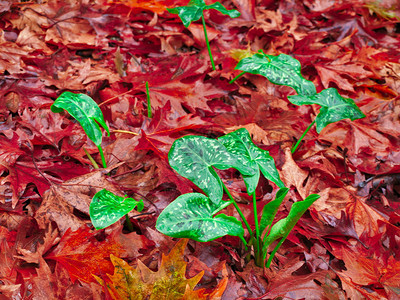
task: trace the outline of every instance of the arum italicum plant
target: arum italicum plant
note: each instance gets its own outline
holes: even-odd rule
[[[188,5],[179,7],[172,8],[168,8],[167,11],[174,14],[178,14],[183,24],[187,28],[191,23],[191,22],[199,20],[201,18],[207,47],[211,63],[213,70],[216,70],[207,33],[205,20],[204,15],[204,10],[214,9],[220,12],[225,15],[227,15],[232,18],[240,17],[240,13],[236,10],[227,10],[221,3],[217,2],[210,5],[205,4],[204,0],[191,0]]]
[[[302,201],[293,204],[288,216],[273,224],[275,216],[288,191],[281,180],[273,159],[268,152],[256,146],[253,142],[248,131],[243,128],[216,139],[199,136],[186,136],[176,140],[171,147],[168,157],[170,166],[182,176],[190,180],[206,193],[189,193],[181,195],[171,203],[162,211],[157,220],[156,227],[159,231],[171,237],[188,238],[202,242],[209,242],[225,235],[238,236],[245,245],[253,248],[256,265],[262,267],[268,253],[268,248],[274,241],[279,240],[269,257],[266,265],[269,267],[276,252],[287,237],[299,219],[320,195],[312,194]],[[241,173],[247,190],[248,195],[252,196],[255,225],[253,230],[227,187],[218,174],[215,169],[224,170],[233,167]],[[275,183],[280,189],[276,194],[276,198],[265,205],[260,218],[257,209],[255,192],[260,178],[260,171],[269,180]],[[232,216],[228,216],[220,212],[229,205],[233,205],[241,217],[241,221]],[[222,198],[224,193],[228,196],[229,201]],[[244,227],[248,230],[248,235],[246,240]]]
[[[315,123],[317,133],[321,132],[323,128],[330,124],[347,118],[353,120],[366,117],[352,99],[342,97],[335,88],[324,89],[319,93],[317,93],[314,83],[305,79],[301,74],[301,65],[299,61],[288,55],[284,54],[279,54],[278,56],[268,55],[261,50],[259,52],[250,57],[240,60],[235,69],[243,71],[231,81],[231,83],[247,72],[248,73],[261,75],[265,77],[271,82],[278,85],[285,85],[293,88],[297,93],[297,95],[288,96],[288,100],[293,104],[298,105],[306,105],[317,104],[321,106],[319,113],[312,123],[308,127],[291,150],[293,154],[300,144],[305,135],[312,127]]]
[[[107,169],[106,161],[101,147],[102,139],[102,133],[98,124],[100,124],[107,132],[110,135],[109,129],[105,121],[102,113],[96,102],[90,97],[84,94],[77,94],[69,92],[63,92],[56,100],[51,107],[51,111],[55,113],[61,113],[64,109],[74,118],[79,122],[88,137],[98,148],[101,158],[103,167]],[[127,214],[136,207],[139,212],[143,209],[143,200],[137,201],[132,198],[121,197],[105,189],[102,189],[94,195],[89,208],[89,213],[93,226],[97,229],[102,229],[118,221],[121,217],[125,216],[128,228],[133,231],[132,224]],[[91,160],[93,165],[97,168],[97,165],[87,152],[86,152]]]

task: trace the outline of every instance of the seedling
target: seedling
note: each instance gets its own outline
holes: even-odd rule
[[[143,200],[137,201],[132,198],[127,198],[118,196],[111,192],[105,189],[103,189],[95,194],[91,202],[89,212],[90,218],[93,225],[97,230],[105,228],[117,222],[120,218],[124,216],[128,219],[128,213],[136,207],[138,212],[142,211],[144,207]],[[132,225],[130,221],[127,224],[129,230],[133,231]]]
[[[145,84],[146,88],[147,103],[148,117],[148,118],[152,118],[152,114],[151,101],[149,91],[149,85],[147,80]]]
[[[102,139],[102,133],[98,124],[100,124],[107,132],[109,137],[110,133],[108,127],[105,122],[102,112],[96,102],[90,97],[84,94],[76,94],[69,92],[63,92],[51,106],[51,111],[55,113],[61,113],[64,109],[74,118],[79,122],[89,138],[98,148],[104,169],[107,167],[103,151],[101,147]]]
[[[243,58],[235,68],[243,71],[231,81],[231,83],[247,72],[264,76],[271,82],[278,85],[285,85],[293,88],[299,95],[288,96],[288,100],[295,105],[304,105],[317,104],[321,106],[320,111],[316,118],[308,127],[294,146],[292,147],[291,152],[294,153],[307,133],[315,123],[317,132],[320,133],[323,128],[329,124],[348,118],[352,120],[364,118],[365,116],[352,99],[342,97],[335,88],[329,88],[317,93],[315,86],[311,81],[305,79],[301,74],[301,65],[299,61],[286,54],[281,54],[277,56],[267,55],[261,49],[259,52],[250,57]]]
[[[69,92],[63,92],[56,100],[51,107],[51,111],[55,113],[61,113],[64,109],[80,123],[90,140],[98,147],[104,169],[107,167],[103,151],[101,147],[102,137],[102,133],[98,123],[110,134],[109,130],[106,124],[102,113],[96,102],[90,97],[84,94],[76,94]],[[143,204],[142,200],[139,202],[131,198],[126,198],[120,197],[104,189],[94,195],[90,205],[89,212],[90,217],[93,224],[96,229],[102,229],[118,221],[124,215],[125,215],[128,228],[133,232],[132,224],[127,214],[137,206],[140,212],[143,208]]]
[[[225,235],[238,236],[244,244],[253,247],[256,265],[262,267],[268,252],[268,248],[273,241],[280,239],[267,262],[268,268],[275,253],[303,214],[319,196],[314,194],[299,202],[294,203],[288,217],[272,225],[273,220],[280,205],[288,192],[280,178],[273,159],[268,152],[257,147],[253,142],[248,131],[243,128],[226,135],[217,140],[199,136],[186,136],[174,141],[168,155],[170,166],[182,176],[190,180],[203,190],[206,195],[199,193],[189,193],[180,196],[167,206],[158,217],[156,227],[161,232],[171,237],[188,238],[202,242],[209,242]],[[221,170],[234,168],[242,174],[247,192],[253,199],[253,207],[255,223],[255,228],[254,232],[234,199],[214,168]],[[256,189],[260,176],[260,171],[269,180],[275,183],[281,189],[276,193],[276,198],[265,206],[259,223],[256,202]],[[232,204],[236,208],[249,234],[248,243],[244,236],[245,232],[241,222],[235,218],[218,212]],[[224,191],[230,200],[223,200]]]
[[[213,70],[216,70],[208,38],[204,16],[203,10],[214,9],[220,12],[225,15],[227,15],[232,18],[240,17],[240,13],[236,10],[227,10],[221,3],[217,2],[210,5],[205,4],[204,0],[191,0],[187,6],[183,6],[174,8],[167,8],[167,11],[174,14],[178,14],[183,24],[187,28],[191,23],[191,22],[199,20],[201,17],[206,42],[209,55]]]

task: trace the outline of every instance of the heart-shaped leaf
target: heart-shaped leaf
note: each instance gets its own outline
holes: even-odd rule
[[[102,140],[102,133],[99,126],[95,121],[97,121],[107,132],[109,136],[110,134],[109,129],[105,122],[103,115],[99,107],[95,101],[90,97],[84,94],[76,94],[69,92],[64,92],[58,97],[51,107],[51,111],[55,113],[60,113],[64,109],[74,118],[80,123],[90,140],[98,147],[100,147]]]
[[[237,159],[254,170],[254,175],[248,176],[244,175],[243,177],[246,185],[248,194],[250,195],[254,193],[259,181],[260,174],[260,170],[267,179],[273,182],[280,187],[284,187],[284,185],[280,178],[273,159],[269,154],[269,152],[261,149],[254,144],[247,129],[242,128],[237,130],[219,138],[218,139],[225,147],[229,152],[237,156]]]
[[[102,229],[111,225],[118,221],[122,217],[129,213],[131,211],[137,206],[137,210],[140,211],[142,210],[144,206],[142,200],[138,201],[132,198],[126,198],[118,196],[107,190],[103,189],[95,194],[92,200],[90,205],[89,212],[92,224],[97,230]]]
[[[297,202],[293,204],[289,213],[287,217],[276,222],[272,227],[270,232],[268,236],[265,236],[263,243],[263,252],[266,257],[267,253],[267,250],[270,244],[277,239],[281,238],[278,244],[274,249],[270,256],[267,263],[268,268],[276,252],[285,240],[297,222],[305,212],[320,196],[316,194],[312,194],[302,201]]]
[[[190,180],[205,192],[214,203],[218,204],[222,200],[223,190],[222,181],[216,172],[213,167],[222,170],[230,168],[235,168],[245,175],[254,175],[254,170],[247,162],[239,160],[238,157],[228,152],[222,144],[216,140],[200,136],[185,136],[175,141],[171,147],[168,155],[170,166],[182,176]]]
[[[233,217],[222,214],[213,217],[213,215],[222,209],[231,204],[231,202],[221,202],[219,206],[215,204],[206,196],[199,193],[189,193],[180,196],[176,199],[163,210],[157,219],[156,228],[162,233],[169,236],[179,238],[188,238],[202,242],[208,242],[223,236],[228,235],[237,236],[243,240],[244,230],[240,221]]]
[[[262,234],[267,227],[271,225],[279,208],[287,194],[289,190],[288,188],[284,187],[279,190],[276,194],[275,199],[271,201],[264,206],[260,223],[260,234]]]
[[[230,16],[232,18],[240,17],[240,13],[236,10],[227,10],[221,3],[217,2],[207,6],[203,0],[191,0],[187,6],[183,6],[174,8],[167,8],[168,12],[175,14],[178,14],[183,23],[186,28],[192,23],[190,22],[196,21],[200,19],[202,15],[204,10],[210,9],[214,9],[222,13],[222,14]]]
[[[303,78],[301,74],[301,65],[299,61],[286,54],[281,54],[277,56],[267,55],[261,52],[257,53],[250,57],[246,57],[240,61],[235,68],[252,74],[256,74],[264,76],[271,82],[275,84],[288,86],[294,88],[299,95],[312,95],[316,94],[316,89],[313,83]]]
[[[316,124],[316,129],[319,134],[324,127],[325,127],[329,124],[348,118],[352,120],[363,118],[365,117],[364,113],[357,106],[352,99],[342,97],[335,88],[330,88],[323,90],[317,94],[309,96],[301,95],[287,96],[290,102],[296,105],[304,105],[317,104],[321,106],[320,111],[315,120]]]

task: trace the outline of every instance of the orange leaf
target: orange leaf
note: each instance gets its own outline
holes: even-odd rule
[[[95,232],[89,232],[89,228],[81,228],[73,232],[69,228],[65,233],[56,249],[44,258],[55,260],[67,270],[73,282],[77,279],[81,280],[85,282],[90,282],[94,280],[92,274],[104,274],[113,271],[113,266],[109,259],[110,254],[120,255],[122,251],[121,246],[113,240],[109,238],[101,242],[95,239]]]
[[[188,240],[182,238],[174,247],[168,255],[162,255],[161,265],[157,272],[153,272],[140,261],[138,261],[138,265],[136,269],[130,266],[123,260],[115,256],[111,255],[111,260],[115,268],[113,275],[108,275],[110,282],[105,283],[103,280],[95,276],[99,283],[107,287],[108,291],[113,299],[166,299],[170,300],[179,299],[220,299],[227,285],[227,278],[223,279],[211,294],[206,293],[204,289],[193,291],[194,288],[203,276],[204,270],[188,280],[185,276],[187,263],[183,260],[183,256]]]

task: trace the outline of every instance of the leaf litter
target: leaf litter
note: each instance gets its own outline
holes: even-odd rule
[[[217,71],[212,71],[199,21],[185,28],[178,17],[168,13],[165,9],[186,5],[188,1],[75,1],[71,0],[18,2],[0,0],[0,215],[0,296],[10,299],[78,298],[103,299],[112,295],[101,283],[111,279],[116,264],[127,270],[138,270],[156,283],[155,275],[166,271],[167,253],[173,253],[183,281],[177,299],[362,299],[397,299],[399,295],[400,229],[399,203],[399,86],[400,55],[398,51],[400,10],[396,1],[357,1],[352,3],[308,0],[301,5],[293,1],[222,1],[226,8],[239,10],[242,16],[233,19],[213,11],[206,12],[206,23]],[[248,129],[256,144],[274,157],[282,180],[290,190],[288,199],[276,214],[285,219],[292,205],[314,192],[321,195],[296,226],[278,252],[269,269],[258,269],[246,258],[251,254],[241,247],[236,237],[225,237],[206,243],[176,241],[154,230],[159,213],[180,194],[200,191],[189,182],[177,176],[167,165],[166,156],[174,140],[188,134],[218,137],[243,127]],[[229,86],[229,81],[239,73],[233,69],[241,58],[253,56],[260,48],[267,55],[287,54],[301,62],[303,76],[315,84],[317,91],[335,87],[343,97],[353,99],[367,118],[353,121],[344,120],[330,124],[319,133],[312,129],[295,154],[290,154],[290,147],[318,114],[319,106],[297,107],[286,99],[294,93],[289,87],[273,85],[258,75],[246,74]],[[82,128],[68,115],[52,114],[49,106],[64,91],[88,94],[99,104],[111,133],[109,137],[103,135],[104,152],[109,166],[108,170],[94,170],[82,147],[97,161],[101,161],[97,147],[86,138]],[[88,212],[91,197],[103,187],[121,196],[143,199],[145,207],[141,213],[130,212],[135,232],[129,232],[120,222],[100,231],[92,229]],[[237,174],[224,170],[224,179],[234,187],[245,215],[251,212],[243,187],[236,185]],[[257,190],[257,200],[264,204],[274,199],[271,184]],[[154,118],[147,119],[145,81],[149,82]],[[203,271],[204,276],[188,287],[183,283]],[[148,285],[144,277],[138,281]]]

